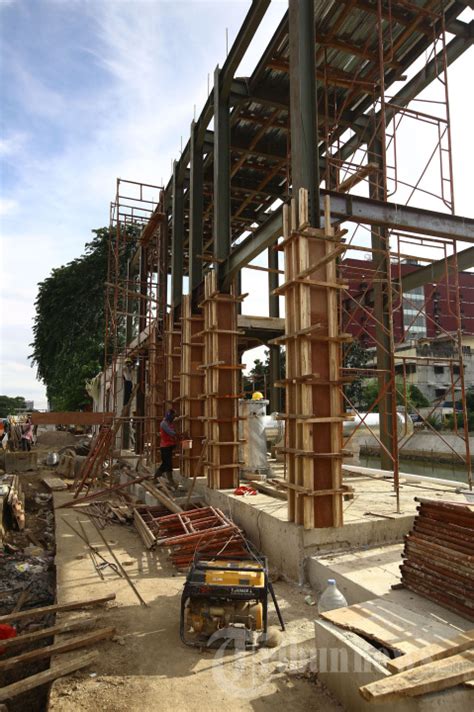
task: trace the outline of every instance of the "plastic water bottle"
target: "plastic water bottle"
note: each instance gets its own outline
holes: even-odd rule
[[[320,614],[327,611],[348,606],[348,604],[344,596],[337,588],[335,579],[328,579],[328,585],[319,598],[318,603],[318,613]]]

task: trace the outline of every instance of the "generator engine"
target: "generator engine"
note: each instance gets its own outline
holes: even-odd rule
[[[283,631],[284,626],[268,576],[265,558],[244,560],[228,558],[216,558],[209,561],[196,559],[193,563],[188,573],[181,600],[180,637],[185,644],[202,647],[219,630],[225,636],[226,629],[241,628],[248,632],[267,633],[267,604],[268,592],[272,595]]]
[[[209,637],[220,629],[226,628],[232,625],[241,625],[252,631],[263,631],[263,607],[261,603],[242,601],[223,600],[214,602],[220,605],[214,605],[204,599],[193,598],[189,601],[186,611],[186,622],[189,629],[198,634],[202,634]]]

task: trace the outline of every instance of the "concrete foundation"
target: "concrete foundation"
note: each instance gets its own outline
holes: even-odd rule
[[[232,491],[209,490],[205,478],[197,478],[194,492],[200,495],[208,504],[218,507],[230,515],[245,532],[249,538],[269,559],[270,564],[289,580],[302,583],[313,577],[313,584],[317,578],[312,567],[310,557],[325,555],[336,552],[350,552],[367,547],[371,548],[388,544],[401,543],[412,526],[416,509],[415,496],[442,497],[465,502],[464,496],[455,494],[452,488],[444,489],[431,487],[402,485],[400,495],[401,509],[400,513],[395,512],[395,498],[391,482],[360,477],[346,479],[354,488],[354,499],[344,502],[344,526],[339,528],[326,528],[306,530],[302,527],[287,521],[287,503],[259,493],[250,497],[235,496]],[[355,600],[367,600],[366,591],[354,589]],[[188,487],[189,481],[175,473],[175,477]],[[377,590],[370,595],[379,595]]]

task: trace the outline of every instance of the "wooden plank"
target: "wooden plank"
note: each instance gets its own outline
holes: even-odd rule
[[[65,622],[46,628],[21,635],[6,640],[2,640],[1,646],[4,651],[10,650],[12,648],[20,647],[42,639],[51,637],[57,634],[69,632],[98,624],[99,618],[84,618]]]
[[[97,605],[100,605],[109,601],[115,600],[117,594],[113,593],[102,597],[93,599],[88,599],[62,604],[55,604],[0,616],[0,623],[9,623],[13,621],[32,617],[41,616],[47,613],[55,612],[70,611]]]
[[[287,500],[287,496],[286,493],[278,490],[276,488],[261,482],[255,481],[249,481],[248,484],[255,489],[260,492],[269,496],[282,500]]]
[[[421,649],[394,659],[387,662],[387,666],[390,671],[394,673],[398,673],[413,668],[431,661],[442,659],[449,656],[463,652],[474,646],[474,629],[463,632],[451,639],[434,643]]]
[[[0,672],[14,668],[20,665],[29,663],[58,654],[68,652],[112,638],[116,631],[115,627],[107,627],[84,635],[66,640],[47,646],[23,653],[13,657],[0,661]]]
[[[358,689],[364,699],[369,701],[384,702],[400,699],[404,697],[413,697],[448,689],[471,679],[474,674],[474,652],[469,651],[426,664],[411,670],[405,671],[371,683]]]
[[[83,668],[97,661],[99,657],[99,653],[96,650],[81,657],[56,665],[52,668],[23,679],[10,685],[0,688],[0,703],[9,700],[23,693],[45,684],[46,684],[75,671]]]
[[[114,416],[113,412],[65,412],[33,412],[31,415],[31,420],[34,425],[91,425],[110,424]]]
[[[399,651],[404,654],[421,649],[433,643],[451,638],[457,632],[455,628],[428,616],[422,615],[392,601],[384,599],[376,599],[348,607],[326,612],[321,614],[323,618],[330,621],[336,625],[371,638],[384,645]]]

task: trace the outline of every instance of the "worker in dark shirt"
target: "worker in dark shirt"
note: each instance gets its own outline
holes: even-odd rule
[[[169,482],[173,484],[172,472],[173,468],[172,461],[173,451],[177,444],[179,437],[173,424],[176,414],[174,410],[168,410],[160,424],[160,447],[162,463],[155,473],[155,479],[162,474],[166,474]]]

